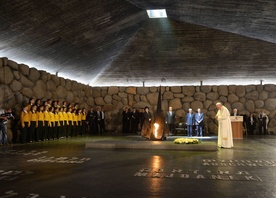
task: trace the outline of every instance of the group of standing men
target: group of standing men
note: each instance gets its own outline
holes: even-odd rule
[[[127,106],[125,109],[122,114],[122,133],[130,133],[139,134],[141,133],[141,136],[146,139],[150,139],[152,119],[152,115],[149,110],[149,108],[147,105],[144,109],[140,109],[139,112],[135,109],[137,108],[133,108],[131,112]],[[138,132],[140,131],[141,129],[141,132]]]
[[[191,108],[188,111],[188,112],[185,117],[186,124],[187,128],[187,134],[190,138],[193,134],[194,127],[195,125],[196,135],[197,136],[203,136],[203,128],[204,126],[203,122],[204,118],[204,114],[201,112],[201,108],[196,111],[198,112],[194,114]],[[172,107],[169,107],[169,111],[166,114],[166,116],[165,121],[169,128],[169,134],[175,134],[175,125],[174,127],[175,119],[175,112],[173,112]]]
[[[253,114],[255,113],[250,113],[248,117],[246,114],[239,114],[237,109],[233,109],[233,114],[232,112],[231,116],[243,116],[243,127],[247,130],[249,135],[254,135],[255,133],[255,129],[258,128],[258,133],[255,134],[262,135],[268,135],[268,125],[269,119],[266,113],[262,110],[259,114],[255,115]]]
[[[139,128],[139,124],[141,129],[145,119],[144,118],[144,113],[146,108],[144,109],[142,109],[138,112],[136,108],[133,108],[132,111],[127,107],[125,107],[125,109],[122,114],[122,133],[133,133],[138,134]]]
[[[215,118],[218,122],[218,147],[225,148],[231,148],[233,147],[233,143],[232,130],[229,110],[219,102],[215,104],[218,111],[215,117]],[[189,137],[191,137],[193,133],[193,126],[196,126],[196,136],[202,136],[203,134],[203,129],[204,123],[203,125],[204,115],[199,108],[197,111],[198,112],[194,114],[191,107],[185,117],[186,119],[187,133]],[[175,117],[174,113],[172,112],[172,108],[170,107],[168,113],[167,111],[166,119],[166,123],[168,123],[170,131],[170,133],[173,128],[174,119],[170,119]]]
[[[88,111],[86,115],[86,120],[88,123],[88,130],[89,134],[93,134],[98,135],[96,134],[100,135],[105,132],[105,115],[104,108],[98,107],[97,107],[95,111],[92,106]]]
[[[130,132],[138,132],[138,126],[142,118],[143,121],[141,125],[141,134],[143,138],[150,139],[150,132],[152,116],[149,111],[149,107],[144,107],[143,111],[137,112],[135,108],[130,113],[128,106],[123,113],[123,124],[122,131],[123,133]],[[233,146],[232,128],[231,125],[230,114],[227,108],[220,103],[217,103],[216,106],[218,110],[215,118],[217,119],[218,123],[218,147],[225,148],[232,148]],[[196,126],[196,136],[203,136],[203,125],[204,115],[201,111],[201,109],[197,109],[197,113],[194,114],[191,108],[190,108],[185,116],[188,136],[191,137],[193,134],[193,126]],[[174,134],[175,129],[174,126],[176,116],[174,111],[173,113],[172,107],[169,107],[169,111],[166,113],[165,120],[165,124],[167,125],[170,134]]]
[[[151,125],[152,116],[150,112],[149,111],[149,107],[146,106],[144,109],[142,109],[138,112],[134,107],[132,111],[127,107],[124,109],[122,116],[122,133],[133,133],[138,134],[139,128],[140,125],[141,133],[148,131]],[[189,109],[189,111],[186,115],[186,121],[188,137],[193,135],[194,126],[195,126],[196,132],[196,136],[203,136],[203,130],[204,124],[203,126],[204,115],[199,108],[197,111],[197,113],[193,113],[192,109]],[[175,121],[176,117],[175,113],[172,108],[173,107],[169,107],[169,109],[165,116],[165,123],[167,126],[169,130],[169,135],[174,135],[175,133]]]

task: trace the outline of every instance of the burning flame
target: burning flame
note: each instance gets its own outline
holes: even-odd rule
[[[157,131],[159,127],[159,124],[155,123],[154,124],[154,128],[155,126],[154,131],[154,136],[157,137],[158,133]]]

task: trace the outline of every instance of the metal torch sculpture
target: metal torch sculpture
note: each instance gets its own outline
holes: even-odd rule
[[[155,118],[154,122],[153,123],[152,129],[151,136],[150,140],[166,140],[166,138],[168,134],[168,128],[165,123],[165,119],[162,111],[162,107],[161,102],[162,104],[161,93],[161,87],[160,85],[159,91],[157,107]]]

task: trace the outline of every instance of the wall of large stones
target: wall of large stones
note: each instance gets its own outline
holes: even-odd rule
[[[28,102],[29,98],[33,97],[37,99],[45,100],[50,98],[54,100],[66,101],[69,103],[79,103],[81,107],[88,108],[91,106],[95,108],[98,106],[104,107],[106,114],[106,129],[110,131],[121,131],[122,110],[127,106],[130,107],[143,108],[148,105],[153,113],[157,107],[158,91],[159,87],[92,87],[67,79],[62,78],[52,74],[32,68],[24,64],[19,64],[7,58],[0,58],[0,108],[14,108],[18,115],[21,110],[23,104]],[[205,124],[209,133],[217,134],[217,123],[214,119],[216,112],[215,104],[219,101],[223,103],[231,112],[234,107],[238,109],[240,113],[244,113],[248,114],[252,112],[257,114],[263,109],[269,117],[269,131],[276,132],[276,85],[270,84],[266,85],[258,85],[238,86],[234,85],[226,86],[187,86],[161,87],[162,99],[162,109],[164,114],[171,105],[176,112],[177,122],[184,122],[184,117],[188,109],[191,108],[195,111],[200,107],[205,114]]]

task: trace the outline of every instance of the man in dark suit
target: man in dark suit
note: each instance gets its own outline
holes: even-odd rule
[[[253,113],[250,113],[250,114],[247,121],[247,126],[249,134],[250,135],[254,135],[254,130],[256,129],[256,125],[257,121]]]
[[[231,116],[239,116],[238,111],[235,107],[233,110],[233,113],[231,113]]]
[[[133,108],[132,112],[131,113],[131,133],[138,134],[138,128],[140,116],[140,113],[135,109],[137,108]]]
[[[266,135],[268,134],[267,130],[267,126],[269,121],[269,119],[265,112],[262,110],[262,111],[258,116],[259,131],[259,135],[263,135],[262,134]]]
[[[95,114],[95,128],[96,134],[100,134],[100,135],[102,134],[101,127],[101,123],[102,117],[101,108],[99,107],[98,106]]]
[[[128,133],[130,132],[130,128],[131,114],[128,107],[125,107],[125,109],[122,114],[122,133]]]
[[[202,113],[200,108],[199,108],[197,113],[195,114],[195,118],[196,132],[196,136],[198,136],[202,137],[203,133],[203,126],[204,114]]]
[[[95,128],[95,110],[94,112],[93,107],[90,107],[90,109],[87,114],[86,117],[87,122],[88,120],[89,132],[92,136],[93,133],[96,133]]]
[[[102,107],[100,113],[101,118],[100,123],[100,133],[105,133],[105,114],[104,107]]]
[[[141,134],[142,137],[148,140],[150,139],[151,131],[151,127],[152,115],[149,111],[149,107],[147,106],[143,109],[145,109],[145,111],[143,115],[144,117],[144,123],[142,127]]]
[[[169,135],[173,135],[174,134],[174,130],[175,116],[175,112],[172,111],[172,107],[169,107],[169,111],[166,113],[165,122],[168,126],[169,130]]]
[[[145,113],[144,108],[140,108],[142,109],[139,109],[139,121],[140,125],[139,129],[141,132],[142,128],[144,121],[144,111]]]
[[[186,118],[187,132],[189,137],[191,137],[193,133],[193,128],[195,121],[195,117],[193,113],[191,107],[188,111],[187,115],[186,113]]]

